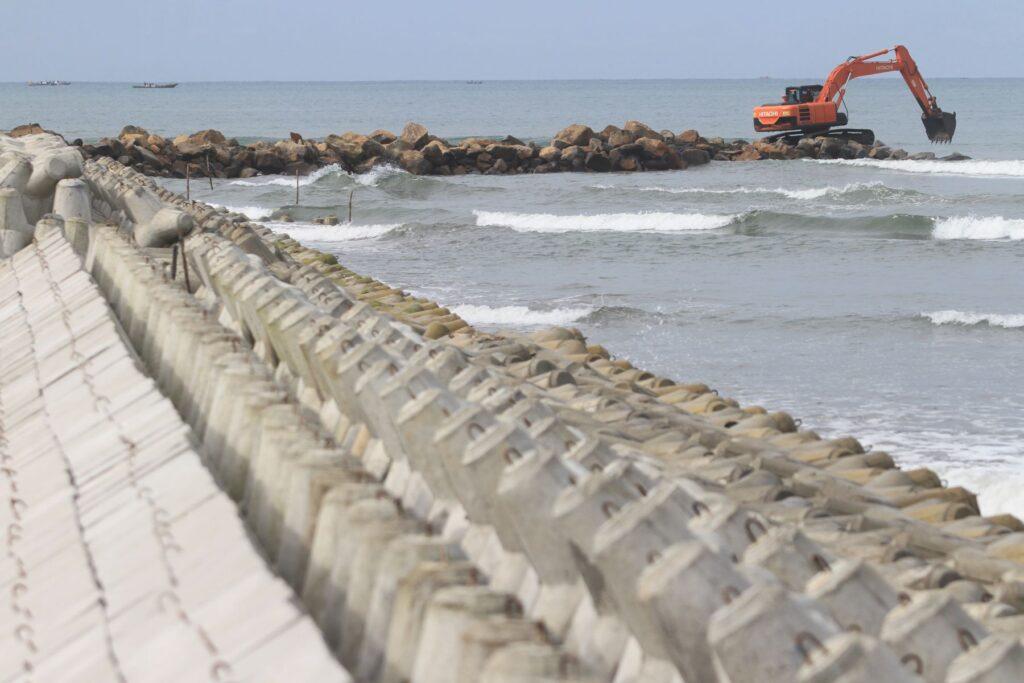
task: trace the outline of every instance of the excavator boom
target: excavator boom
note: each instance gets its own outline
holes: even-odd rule
[[[901,74],[922,111],[921,118],[929,139],[934,142],[950,142],[956,129],[956,114],[942,111],[905,46],[899,45],[892,48],[857,57],[852,57],[833,69],[823,86],[803,86],[796,88],[787,88],[787,101],[777,105],[765,105],[754,109],[755,131],[800,131],[807,133],[826,131],[833,126],[846,124],[846,117],[838,111],[845,96],[846,85],[855,78],[897,71]],[[876,59],[891,54],[889,59]]]

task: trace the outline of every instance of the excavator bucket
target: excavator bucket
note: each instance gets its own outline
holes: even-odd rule
[[[952,140],[956,127],[956,113],[936,112],[934,115],[922,114],[922,121],[926,131],[927,136],[930,141],[937,143],[948,143]]]

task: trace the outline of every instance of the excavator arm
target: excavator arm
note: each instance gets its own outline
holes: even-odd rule
[[[936,99],[931,93],[916,64],[905,47],[900,45],[866,55],[850,58],[831,72],[816,100],[820,102],[834,101],[837,107],[842,104],[847,83],[855,78],[897,71],[901,74],[922,111],[922,121],[929,139],[934,142],[950,142],[956,129],[956,114],[944,112],[938,106]],[[894,54],[890,59],[880,60],[875,59],[890,53]]]

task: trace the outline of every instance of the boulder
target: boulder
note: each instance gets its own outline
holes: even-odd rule
[[[561,156],[562,152],[559,148],[552,146],[547,146],[540,149],[538,153],[539,158],[545,162],[557,161]]]
[[[150,136],[149,132],[143,128],[132,125],[128,125],[123,128],[118,137],[123,145],[128,146],[139,144],[147,144]]]
[[[639,163],[636,157],[630,155],[626,155],[621,157],[617,166],[618,170],[629,172],[637,171],[639,168]]]
[[[525,143],[519,139],[511,135],[507,135],[506,137],[501,140],[501,143],[508,145],[517,146],[525,146]]]
[[[645,167],[654,170],[675,169],[683,167],[679,157],[662,139],[644,136],[635,141],[642,148],[642,156],[645,163]]]
[[[731,158],[735,161],[751,161],[760,160],[763,158],[761,153],[755,146],[747,144],[743,147],[739,153]]]
[[[439,140],[434,140],[425,145],[421,151],[424,157],[434,165],[437,166],[448,163],[452,160],[453,155],[449,147]]]
[[[676,136],[676,141],[683,144],[697,145],[700,141],[700,137],[698,131],[691,129],[683,131]]]
[[[192,158],[208,154],[214,145],[220,145],[226,142],[225,137],[218,131],[210,129],[195,133],[191,135],[178,135],[172,142],[175,149],[179,154],[187,158]]]
[[[289,140],[283,140],[276,143],[274,147],[280,157],[290,164],[302,162],[310,162],[315,161],[317,157],[315,147],[308,143],[299,143]]]
[[[936,155],[932,152],[921,152],[910,155],[909,158],[911,160],[917,161],[930,160],[936,160]]]
[[[940,158],[943,161],[959,161],[970,160],[972,157],[956,152],[947,155]]]
[[[405,125],[401,134],[400,139],[408,145],[412,150],[418,150],[428,143],[430,137],[428,129],[419,123],[410,122]]]
[[[273,174],[283,172],[286,166],[285,161],[272,150],[260,149],[254,152],[253,165],[259,172]]]
[[[619,129],[617,129],[609,134],[607,142],[613,148],[621,147],[621,146],[633,143],[635,139],[632,133]]]
[[[561,151],[560,160],[562,164],[570,164],[578,158],[584,158],[585,153],[581,147],[573,145],[565,148]]]
[[[507,173],[509,170],[509,166],[505,159],[499,158],[493,164],[485,173],[485,175],[497,175]]]
[[[610,124],[596,134],[596,135],[605,141],[608,141],[609,137],[613,134],[617,132],[621,132],[621,128]]]
[[[242,179],[251,178],[256,176],[260,173],[254,168],[250,167],[243,167],[238,173],[238,178],[244,178]]]
[[[100,156],[104,156],[116,158],[120,156],[124,153],[124,147],[118,139],[106,138],[101,138],[93,147],[93,153]]]
[[[681,150],[679,154],[682,159],[689,165],[701,165],[709,163],[711,157],[709,153],[705,150],[694,147]]]
[[[508,162],[519,159],[518,151],[515,146],[500,144],[492,144],[485,148],[486,152],[490,154],[495,158],[504,160]]]
[[[580,124],[573,124],[563,129],[557,133],[553,139],[553,143],[557,141],[563,143],[563,147],[576,146],[585,146],[590,140],[594,134],[590,127]]]
[[[655,131],[645,124],[635,120],[630,120],[625,123],[624,130],[633,134],[634,138],[637,139],[644,137],[659,140],[664,140],[663,136],[659,133]]]
[[[377,129],[370,134],[369,137],[382,145],[386,145],[392,143],[397,139],[397,135],[390,131],[383,129]]]
[[[602,152],[592,151],[586,155],[585,162],[585,166],[588,170],[596,172],[607,172],[611,170],[612,166],[609,157]]]
[[[383,145],[374,138],[352,132],[347,132],[341,135],[329,135],[324,140],[324,144],[336,153],[340,160],[350,166],[357,164],[364,159],[382,155],[384,151]]]
[[[166,165],[165,161],[143,146],[137,145],[132,148],[132,155],[141,163],[147,164],[155,170],[163,169]]]
[[[891,154],[890,148],[883,146],[879,147],[874,147],[868,152],[868,157],[873,159],[884,160],[889,158]]]
[[[422,152],[415,150],[402,151],[399,157],[399,165],[406,171],[415,175],[424,175],[429,174],[432,169],[432,164],[427,159]]]
[[[15,138],[47,132],[37,123],[30,123],[17,126],[11,129],[8,133],[9,137]]]

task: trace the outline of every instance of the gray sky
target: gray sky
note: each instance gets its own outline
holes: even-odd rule
[[[78,81],[353,80],[608,78],[823,77],[840,59],[902,42],[910,48],[926,77],[969,76],[1024,76],[1024,52],[1020,48],[1022,5],[1021,0],[860,0],[856,2],[794,2],[792,11],[784,3],[752,0],[616,2],[571,0],[518,0],[512,3],[483,0],[345,2],[340,0],[59,0],[0,0],[0,37],[6,57],[0,62],[0,81],[62,79]]]

